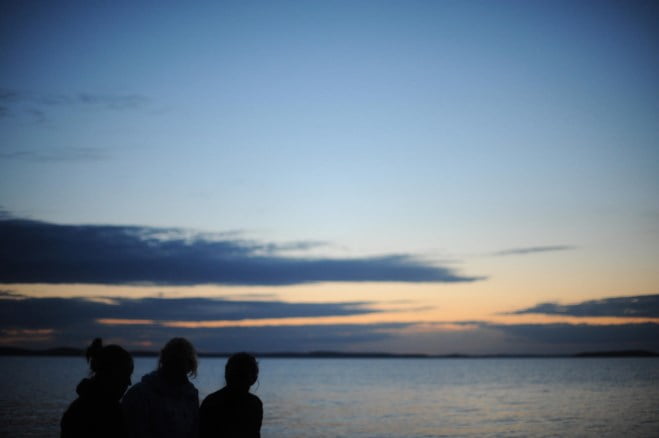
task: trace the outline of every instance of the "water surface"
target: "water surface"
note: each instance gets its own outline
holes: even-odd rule
[[[263,400],[265,413],[262,437],[470,437],[487,436],[528,437],[568,436],[659,437],[659,358],[600,358],[562,359],[262,359],[260,379],[253,392]],[[86,362],[81,358],[1,357],[0,362],[0,436],[51,437],[58,435],[61,414],[75,397],[75,386],[87,373]],[[202,398],[222,386],[225,359],[209,359],[201,358],[198,377],[194,381]],[[156,358],[137,358],[133,381],[156,366]]]

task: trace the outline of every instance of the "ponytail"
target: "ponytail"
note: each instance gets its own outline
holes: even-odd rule
[[[86,350],[85,355],[90,367],[90,371],[92,375],[105,374],[114,372],[119,369],[129,370],[129,375],[133,371],[133,361],[131,355],[124,349],[117,345],[111,345],[103,346],[102,338],[95,338]]]
[[[102,365],[98,362],[102,360],[100,357],[103,350],[103,344],[101,338],[95,338],[91,344],[87,348],[85,352],[86,359],[90,366],[90,370],[94,373],[98,372]]]

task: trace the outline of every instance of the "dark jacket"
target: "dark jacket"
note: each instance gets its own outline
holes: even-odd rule
[[[199,431],[199,399],[197,389],[187,379],[181,384],[171,384],[164,379],[157,370],[144,376],[139,383],[132,386],[125,395],[121,403],[124,413],[129,434],[129,437],[142,438],[197,438]]]
[[[118,400],[102,392],[98,384],[93,379],[83,379],[78,385],[76,391],[79,397],[68,407],[61,420],[61,438],[95,437],[104,438],[111,438],[126,437],[126,431],[122,411]]]
[[[229,387],[225,387],[207,396],[201,405],[200,414],[200,438],[259,438],[263,415],[262,401],[256,396],[248,392],[237,390],[233,390]]]

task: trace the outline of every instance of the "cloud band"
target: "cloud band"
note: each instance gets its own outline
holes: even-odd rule
[[[295,258],[263,253],[263,244],[234,239],[216,238],[201,235],[183,236],[180,231],[144,227],[59,225],[25,220],[0,220],[0,283],[61,283],[131,284],[142,283],[176,285],[215,284],[240,285],[286,285],[319,282],[470,282],[483,278],[460,275],[449,268],[430,264],[408,255],[390,255],[360,258]]]

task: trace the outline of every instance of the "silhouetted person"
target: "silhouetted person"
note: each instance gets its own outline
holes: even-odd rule
[[[260,399],[249,392],[250,387],[258,380],[258,365],[256,360],[252,355],[245,353],[238,353],[231,356],[228,360],[225,367],[225,376],[226,386],[206,397],[201,406],[200,415],[201,438],[259,438],[263,415],[262,403]]]
[[[161,351],[158,369],[146,375],[128,391],[122,401],[122,405],[128,428],[129,436],[137,438],[197,438],[199,431],[199,399],[197,390],[188,378],[196,375],[197,365],[196,351],[190,342],[182,338],[172,338]]]
[[[86,356],[90,366],[90,378],[83,379],[77,386],[78,397],[69,407],[64,414],[61,421],[61,438],[86,438],[90,437],[109,438],[120,438],[126,436],[126,429],[124,419],[119,401],[131,383],[130,377],[133,371],[133,361],[131,355],[121,347],[117,345],[102,346],[102,339],[96,338],[86,351]]]

